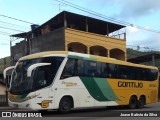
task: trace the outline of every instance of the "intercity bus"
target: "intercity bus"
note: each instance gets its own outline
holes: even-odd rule
[[[10,86],[8,96],[9,106],[26,109],[39,110],[46,110],[55,109],[61,112],[69,112],[73,108],[87,107],[104,106],[112,106],[127,105],[130,109],[139,108],[143,108],[147,104],[154,103],[158,101],[158,84],[159,80],[158,76],[158,68],[149,66],[135,64],[110,58],[92,55],[72,52],[64,51],[51,51],[49,52],[43,52],[30,55],[20,58],[16,64],[12,73],[11,78]]]

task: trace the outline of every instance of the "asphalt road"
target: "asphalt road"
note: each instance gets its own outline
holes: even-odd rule
[[[134,113],[136,116],[136,113],[142,113],[144,115],[146,113],[150,114],[150,116],[155,116],[154,113],[158,113],[155,111],[159,111],[159,116],[160,114],[160,102],[157,103],[148,105],[147,105],[142,109],[129,109],[126,107],[116,107],[108,108],[104,107],[92,108],[75,109],[70,112],[71,113],[65,114],[61,114],[55,111],[52,111],[42,112],[43,117],[114,117],[114,116],[118,117],[122,114],[127,114]]]
[[[123,120],[127,119],[131,119],[136,120],[137,118],[139,119],[150,120],[155,119],[153,120],[158,120],[160,119],[160,102],[157,103],[148,105],[147,105],[142,109],[129,109],[125,107],[115,107],[109,108],[101,107],[95,108],[75,109],[70,112],[71,113],[65,114],[61,114],[55,111],[51,111],[43,112],[41,113],[42,117],[43,118],[24,118],[23,119],[36,120],[68,120],[66,119],[73,120],[85,119],[90,120],[108,120],[113,119],[111,120],[118,119]],[[13,120],[21,119],[23,118],[19,118],[0,118],[0,120],[12,119]],[[119,116],[122,114],[129,115],[131,116],[131,114],[135,116],[134,117],[130,117],[122,116],[124,117]],[[19,113],[19,110],[12,110],[12,112],[15,111],[15,112],[18,111]],[[144,117],[145,114],[151,117]],[[159,116],[159,117],[156,117],[156,113]],[[136,116],[138,115],[140,116],[142,117],[139,117]],[[23,111],[23,110],[21,111],[26,112],[28,111]],[[143,118],[142,116],[141,115],[143,115]],[[30,112],[32,112],[31,110]]]

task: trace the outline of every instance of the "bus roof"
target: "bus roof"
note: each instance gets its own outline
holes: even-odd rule
[[[45,52],[41,52],[28,55],[23,57],[19,59],[19,61],[24,60],[32,59],[41,58],[46,56],[50,56],[58,54],[63,55],[67,55],[68,53],[68,51],[47,51]]]
[[[105,57],[93,55],[86,54],[73,52],[63,51],[47,51],[45,52],[41,52],[25,56],[19,59],[19,61],[25,60],[32,59],[40,58],[50,56],[63,56],[68,57],[66,56],[71,56],[75,58],[78,57],[76,58],[81,58],[88,59],[101,62],[105,62],[110,63],[122,65],[132,66],[144,68],[155,69],[159,70],[158,69],[157,67],[144,65],[136,64],[120,60],[119,60],[112,58]]]

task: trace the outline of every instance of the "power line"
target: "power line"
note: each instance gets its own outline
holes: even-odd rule
[[[87,13],[95,15],[102,18],[105,16],[105,20],[106,18],[111,21],[115,21],[116,19],[102,14],[91,10],[85,8],[77,5],[64,0],[59,1],[61,0],[54,0],[64,4],[69,5],[69,6],[82,11],[84,12],[88,12]],[[126,24],[129,24],[127,21]],[[118,22],[121,23],[121,21]],[[65,2],[62,2],[63,1]],[[124,23],[124,22],[123,21],[123,23]]]
[[[68,6],[65,4],[51,4],[54,5],[58,5],[59,9],[59,13],[61,11],[61,7],[64,6]]]
[[[12,34],[7,32],[2,31],[0,31],[0,34],[8,35]]]
[[[0,36],[0,40],[11,41],[9,39],[1,38]]]
[[[1,26],[0,27],[1,28],[8,29],[14,31],[23,32],[25,32],[20,30],[9,28]]]
[[[29,27],[27,27],[15,24],[7,22],[1,21],[0,22],[0,23],[5,24],[6,24],[19,27],[22,28],[29,29]]]
[[[19,19],[8,16],[0,14],[0,16],[4,17],[18,21],[30,24],[35,24],[33,23]]]
[[[8,39],[7,37],[4,37],[0,36],[1,39],[6,39],[7,38],[8,40],[9,36],[8,35]]]
[[[69,2],[64,0],[54,0],[59,2],[65,4],[76,9],[80,10],[84,12],[86,12],[93,15],[100,17],[104,19],[110,20],[110,21],[118,23],[122,25],[134,27],[140,29],[147,31],[148,31],[156,33],[160,33],[160,31],[152,29],[151,29],[144,27],[135,25],[128,22],[118,20],[114,18],[104,15],[94,11],[87,9],[82,7]]]

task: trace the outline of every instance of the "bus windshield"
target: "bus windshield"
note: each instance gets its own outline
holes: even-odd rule
[[[11,80],[10,89],[9,88],[10,93],[15,94],[22,94],[31,92],[48,86],[52,83],[59,68],[64,58],[65,57],[43,57],[45,58],[35,59],[19,61],[16,66],[12,74]],[[32,65],[37,63],[51,63],[51,65],[43,66],[38,67],[33,70],[32,73],[31,77],[27,77],[27,69]]]

